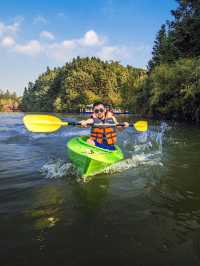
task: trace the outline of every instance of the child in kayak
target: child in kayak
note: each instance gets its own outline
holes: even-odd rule
[[[115,148],[114,144],[116,144],[117,137],[115,124],[118,124],[116,117],[115,117],[113,112],[109,111],[107,111],[103,103],[102,102],[98,102],[93,105],[93,112],[92,117],[86,120],[80,121],[81,125],[81,126],[86,127],[89,125],[93,124],[91,131],[90,137],[87,141],[88,144],[97,146],[104,149],[115,150]],[[128,127],[129,125],[126,121],[124,124],[124,128]],[[106,124],[103,127],[102,124]],[[97,125],[99,124],[100,126]]]

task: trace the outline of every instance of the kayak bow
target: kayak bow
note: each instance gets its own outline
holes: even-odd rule
[[[115,150],[113,151],[100,148],[93,145],[88,144],[87,141],[88,137],[77,137],[70,139],[68,143],[67,142],[68,154],[69,158],[76,167],[82,176],[85,177],[92,176],[102,172],[106,167],[115,163],[123,159],[125,157],[124,156],[121,150],[118,145],[115,145]]]

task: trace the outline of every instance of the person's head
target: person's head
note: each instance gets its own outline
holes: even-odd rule
[[[94,102],[93,108],[93,112],[97,118],[101,118],[100,119],[105,117],[106,110],[105,105],[101,102],[96,102],[95,104]]]

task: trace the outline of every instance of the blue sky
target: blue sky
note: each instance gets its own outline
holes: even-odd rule
[[[57,66],[61,66],[66,62],[77,56],[97,56],[104,60],[119,60],[123,65],[130,64],[137,67],[145,67],[151,56],[151,51],[156,34],[160,27],[167,19],[171,19],[170,10],[176,8],[176,0],[66,0],[46,1],[33,0],[10,1],[8,0],[1,3],[0,14],[0,89],[6,89],[15,90],[19,96],[22,94],[25,87],[29,81],[34,81],[40,73],[44,72],[47,66],[53,67]]]

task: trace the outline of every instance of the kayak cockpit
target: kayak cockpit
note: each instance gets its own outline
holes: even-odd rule
[[[87,143],[88,136],[85,136],[81,137],[76,137],[69,140],[67,144],[68,154],[69,158],[71,161],[76,167],[82,176],[88,176],[95,175],[98,173],[103,172],[103,171],[106,167],[115,163],[124,158],[124,156],[121,150],[118,145],[115,145],[115,150],[111,150],[103,149]]]

